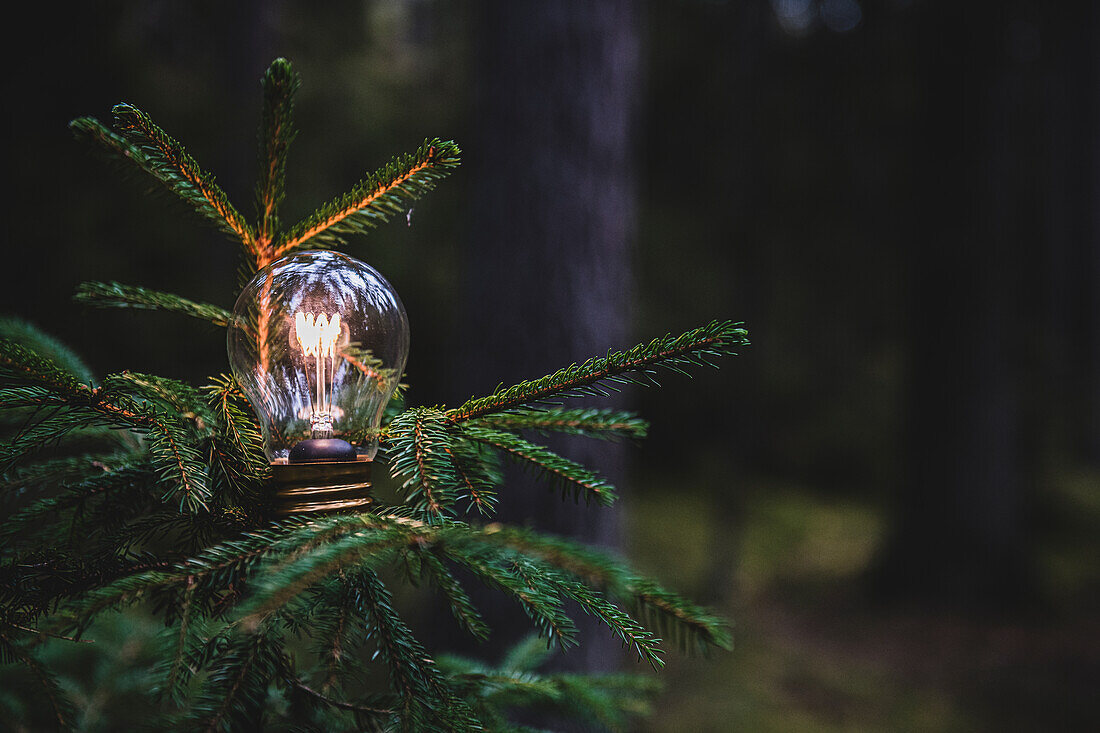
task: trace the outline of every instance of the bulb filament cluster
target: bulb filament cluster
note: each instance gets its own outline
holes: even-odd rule
[[[316,392],[311,420],[311,438],[326,438],[332,436],[332,382],[335,377],[335,368],[336,346],[340,338],[342,327],[341,317],[339,313],[329,316],[323,312],[315,316],[312,312],[300,312],[295,313],[295,337],[305,357],[314,357],[316,374]],[[327,371],[324,362],[328,359]]]

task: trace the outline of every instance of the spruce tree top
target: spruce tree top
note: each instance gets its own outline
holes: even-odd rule
[[[622,560],[571,541],[492,522],[496,498],[503,490],[501,460],[530,465],[566,496],[607,505],[615,501],[615,490],[597,473],[530,440],[533,434],[557,432],[607,439],[641,440],[647,424],[633,414],[565,404],[631,383],[654,385],[662,369],[683,373],[747,346],[747,334],[738,324],[720,321],[584,361],[449,408],[391,406],[382,430],[380,456],[402,491],[393,503],[378,501],[369,512],[269,520],[263,493],[269,469],[252,409],[231,377],[219,376],[200,388],[154,375],[121,372],[97,380],[72,352],[24,323],[0,322],[0,401],[3,423],[0,547],[0,661],[20,671],[26,689],[42,706],[6,716],[29,726],[73,727],[77,712],[40,656],[44,644],[73,644],[116,608],[137,607],[165,625],[150,684],[156,725],[189,730],[515,730],[509,711],[530,704],[552,705],[612,729],[624,728],[655,690],[645,675],[591,677],[538,673],[537,666],[551,648],[567,649],[577,642],[567,603],[599,618],[641,660],[660,668],[663,636],[699,652],[731,643],[725,621],[632,571]],[[404,211],[459,164],[456,144],[434,138],[361,180],[350,191],[289,228],[279,221],[298,78],[288,61],[278,58],[264,74],[256,216],[249,221],[181,145],[132,104],[116,105],[111,127],[87,116],[73,121],[72,130],[125,165],[152,177],[240,245],[242,283],[254,271],[293,251],[335,247]],[[433,656],[403,621],[391,590],[395,584],[431,584],[447,603],[459,628],[483,641],[490,632],[464,587],[475,577],[527,612],[540,641],[519,646],[494,669],[466,659]],[[222,307],[119,283],[84,283],[75,298],[85,305],[179,312],[224,327],[230,314]]]

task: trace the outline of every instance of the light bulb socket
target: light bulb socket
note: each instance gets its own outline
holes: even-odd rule
[[[286,462],[272,462],[271,467],[272,475],[267,494],[272,513],[277,516],[286,516],[298,514],[318,514],[357,510],[362,510],[372,503],[370,478],[372,462],[364,459],[354,461],[290,463]]]

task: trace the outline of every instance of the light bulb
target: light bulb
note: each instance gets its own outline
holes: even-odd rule
[[[287,256],[258,271],[238,297],[228,331],[228,354],[233,373],[257,413],[267,455],[278,483],[291,483],[299,495],[328,488],[364,483],[362,466],[375,458],[380,420],[402,374],[409,348],[408,320],[397,293],[375,269],[346,255],[328,251],[310,251]]]

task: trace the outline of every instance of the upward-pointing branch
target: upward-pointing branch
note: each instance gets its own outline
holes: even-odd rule
[[[278,58],[269,67],[262,80],[263,94],[263,107],[259,139],[260,149],[260,163],[259,179],[256,192],[258,213],[257,252],[269,256],[278,230],[278,208],[285,196],[285,172],[289,147],[295,136],[292,117],[294,96],[300,84],[300,78],[286,59]]]
[[[454,142],[433,139],[424,143],[415,153],[396,158],[383,168],[360,182],[349,192],[323,207],[291,229],[274,250],[273,257],[278,258],[301,246],[308,240],[312,246],[334,246],[343,242],[343,235],[362,233],[404,210],[405,205],[430,190],[459,163],[459,148]]]

